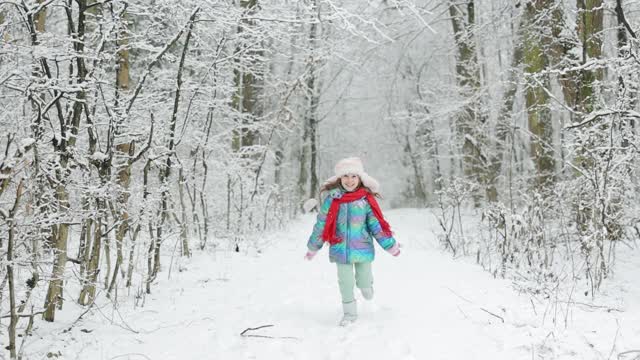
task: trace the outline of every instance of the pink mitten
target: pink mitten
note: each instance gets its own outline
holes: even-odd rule
[[[308,250],[304,257],[304,258],[309,261],[312,260],[315,255],[316,255],[317,251],[312,251]]]
[[[400,253],[400,246],[398,242],[396,241],[392,247],[387,250],[390,254],[394,256],[398,256]]]

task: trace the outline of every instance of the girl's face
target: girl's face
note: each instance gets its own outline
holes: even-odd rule
[[[352,174],[346,174],[341,177],[341,184],[344,189],[349,192],[353,191],[358,187],[360,183],[360,179],[358,175]]]

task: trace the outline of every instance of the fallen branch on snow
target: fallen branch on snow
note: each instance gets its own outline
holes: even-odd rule
[[[624,312],[623,310],[606,306],[601,305],[597,305],[580,302],[572,301],[559,301],[570,305],[571,304],[577,305],[585,307],[589,309],[593,309],[604,310],[607,312]]]
[[[260,329],[269,327],[273,327],[275,325],[265,325],[253,328],[248,328],[241,332],[239,336],[248,337],[258,337],[262,338],[281,339],[290,339],[299,340],[299,338],[293,337],[279,337],[262,335],[246,334],[249,331],[259,330]]]
[[[617,358],[620,359],[626,355],[634,354],[637,355],[630,360],[633,360],[640,359],[640,350],[631,350],[623,352],[622,352],[617,355]]]
[[[505,322],[504,318],[500,316],[481,307],[478,307],[478,308],[487,313],[501,320],[502,323],[506,323]],[[476,305],[472,301],[465,298],[458,294],[454,291],[451,289],[447,287],[448,290],[461,299],[471,304]],[[466,319],[467,318],[468,318],[460,308],[459,306],[458,309],[462,312]]]
[[[481,307],[480,308],[480,309],[493,316],[499,318],[502,322],[503,323],[505,322],[504,318]]]

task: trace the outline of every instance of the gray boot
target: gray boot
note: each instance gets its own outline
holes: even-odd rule
[[[343,317],[339,323],[340,326],[346,326],[356,321],[357,317],[357,304],[355,300],[353,301],[348,303],[344,303],[342,304],[343,308],[343,313],[344,313]]]
[[[374,291],[372,287],[367,287],[369,288],[361,288],[360,290],[364,299],[369,300],[373,299],[374,293]]]

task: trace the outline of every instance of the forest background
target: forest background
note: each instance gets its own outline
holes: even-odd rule
[[[381,181],[384,206],[430,208],[439,220],[441,245],[455,255],[467,255],[496,276],[520,279],[525,291],[549,293],[557,283],[569,281],[590,298],[614,271],[616,253],[635,246],[639,234],[637,210],[638,97],[640,2],[618,0],[472,0],[268,1],[0,0],[0,302],[3,342],[11,358],[19,357],[21,334],[29,334],[35,321],[53,321],[66,300],[91,308],[97,296],[142,298],[151,293],[159,271],[200,249],[260,250],[260,234],[280,228],[301,213],[301,204],[316,193],[338,158],[354,155],[362,157],[369,173]],[[466,232],[462,214],[469,211],[478,214],[478,232]]]

